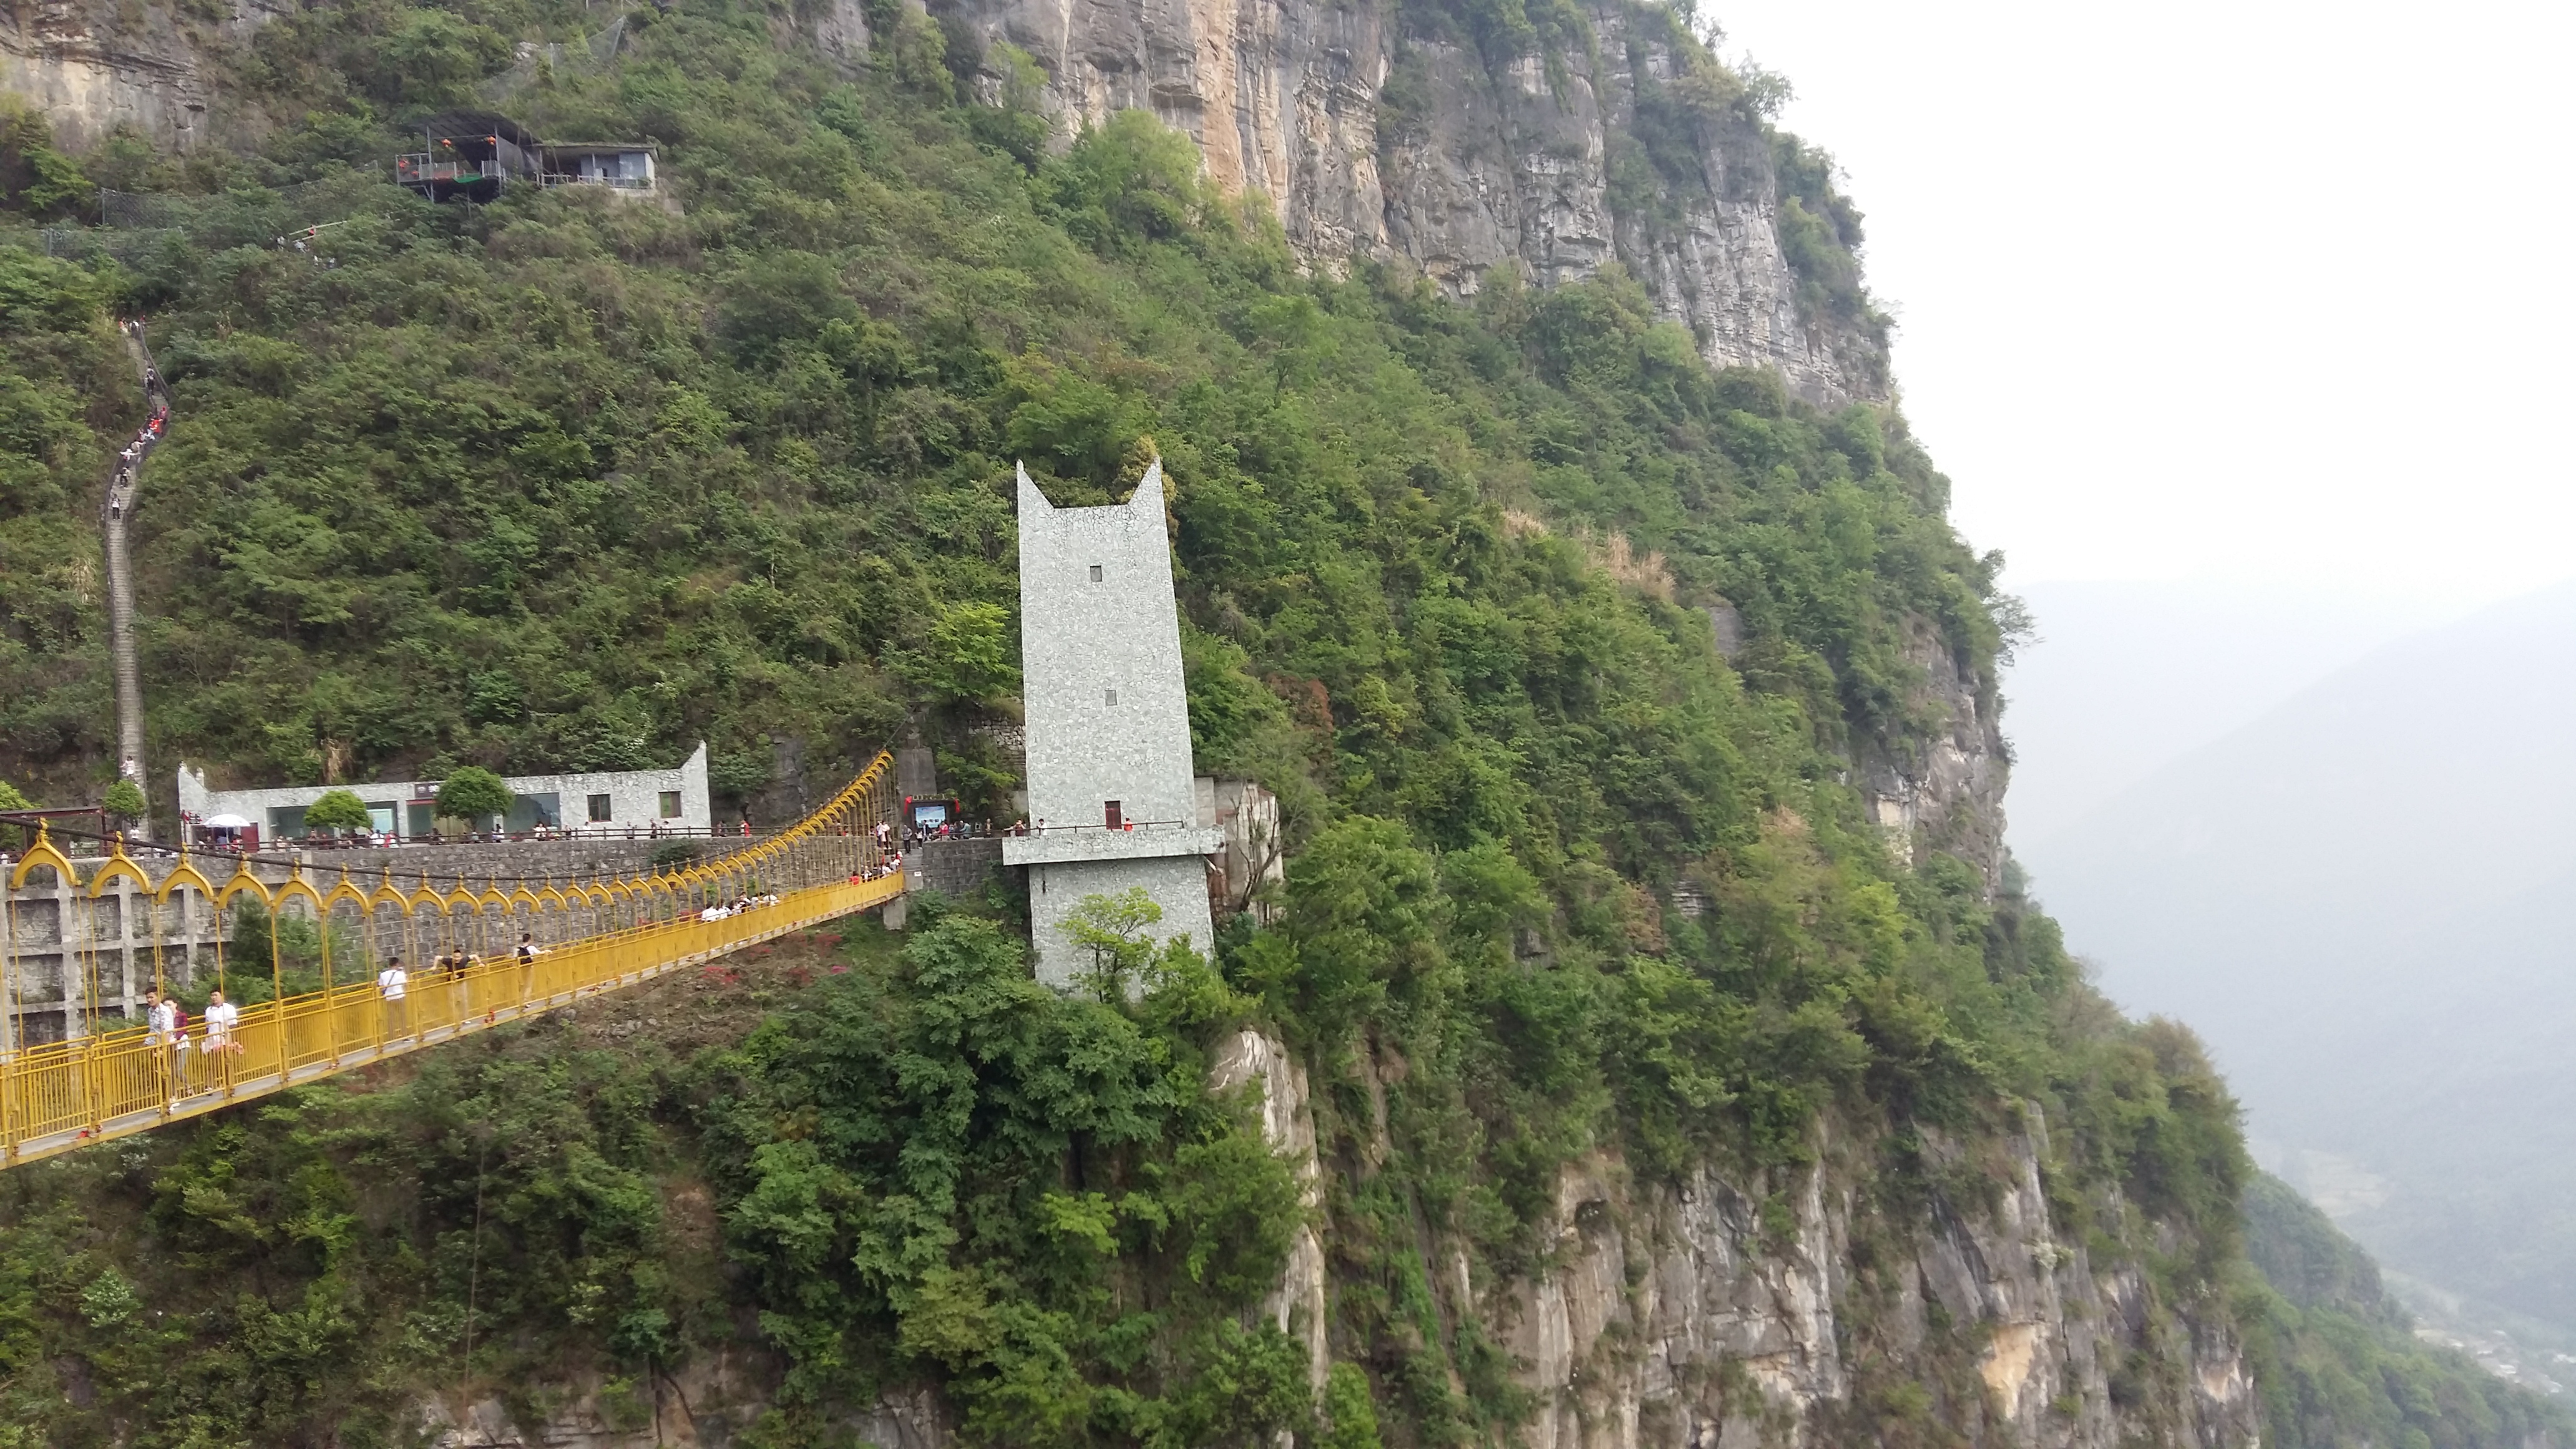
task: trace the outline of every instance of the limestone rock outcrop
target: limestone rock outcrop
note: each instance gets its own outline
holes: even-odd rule
[[[1266,197],[1301,256],[1328,269],[1362,257],[1411,264],[1453,296],[1474,295],[1502,268],[1539,287],[1585,279],[1616,262],[1643,283],[1662,316],[1688,327],[1712,364],[1775,367],[1798,394],[1823,405],[1890,397],[1884,337],[1810,302],[1783,238],[1783,200],[1770,139],[1748,114],[1694,111],[1670,102],[1671,84],[1689,64],[1667,31],[1603,0],[1581,5],[1589,39],[1492,65],[1466,40],[1405,33],[1388,0],[1302,5],[1274,0],[941,0],[931,8],[953,29],[1026,51],[1049,76],[1047,98],[1066,132],[1124,109],[1145,108],[1198,141],[1209,178],[1226,191]],[[1640,107],[1657,106],[1656,128],[1668,141],[1652,159],[1640,138]]]
[[[1979,869],[1990,894],[2001,885],[2005,859],[2005,798],[2010,756],[2000,728],[2000,703],[1991,681],[1963,663],[1959,652],[1931,621],[1918,618],[1908,624],[1905,660],[1919,674],[1906,704],[1924,726],[1895,741],[1863,739],[1853,751],[1854,781],[1898,860],[1912,865],[1921,851],[1944,851]]]
[[[2134,1266],[2095,1263],[2087,1247],[2059,1236],[2041,1180],[2045,1130],[2032,1107],[2027,1128],[1979,1167],[2002,1176],[1982,1203],[1934,1199],[1910,1222],[1865,1202],[1862,1180],[1825,1162],[1778,1182],[1730,1182],[1705,1167],[1675,1187],[1634,1184],[1614,1157],[1569,1167],[1559,1183],[1552,1265],[1532,1279],[1495,1284],[1476,1295],[1480,1316],[1508,1328],[1510,1346],[1540,1407],[1528,1436],[1532,1449],[1711,1449],[1840,1441],[1837,1422],[1889,1412],[1864,1402],[1869,1372],[1929,1389],[1928,1413],[1969,1442],[2093,1449],[2140,1441],[2253,1446],[2259,1429],[2250,1377],[2222,1318],[2152,1311],[2152,1290]],[[1965,1152],[1928,1134],[1925,1153],[1937,1169],[1959,1168]],[[2181,1374],[2121,1372],[2133,1355],[2148,1364],[2188,1366]],[[1765,1223],[1765,1201],[1789,1208],[1788,1224]],[[1965,1359],[1974,1373],[1944,1372]]]
[[[37,0],[26,6],[0,8],[0,92],[25,98],[51,123],[61,144],[82,150],[122,127],[173,150],[189,150],[210,138],[215,97],[206,59],[214,47],[247,35],[285,8],[278,0],[230,0],[218,21],[190,18],[167,6],[112,6],[100,0]]]
[[[1310,5],[1279,0],[938,0],[932,8],[952,33],[1022,48],[1042,67],[1062,138],[1121,109],[1146,108],[1198,141],[1209,178],[1228,193],[1266,197],[1301,256],[1329,270],[1363,257],[1415,267],[1453,298],[1477,294],[1504,272],[1541,288],[1584,279],[1616,264],[1639,280],[1660,315],[1687,328],[1712,364],[1774,367],[1798,394],[1822,406],[1892,397],[1883,328],[1817,301],[1816,281],[1793,265],[1774,143],[1749,112],[1674,102],[1692,62],[1667,26],[1608,0],[1583,0],[1584,34],[1496,64],[1466,38],[1408,33],[1390,0]],[[280,0],[232,0],[222,20],[196,20],[169,6],[112,7],[99,0],[42,0],[0,15],[0,89],[33,100],[69,147],[85,148],[121,125],[177,150],[258,126],[217,91],[211,58],[283,10]],[[847,63],[864,54],[871,39],[863,8],[838,0],[808,17],[816,44]]]

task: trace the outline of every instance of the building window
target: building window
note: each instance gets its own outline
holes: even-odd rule
[[[1114,688],[1105,691],[1105,705],[1112,707],[1116,706],[1118,702],[1118,694]]]
[[[681,792],[674,790],[659,792],[659,808],[661,819],[677,819],[682,813]]]
[[[1108,829],[1124,829],[1122,806],[1119,800],[1109,800],[1104,802],[1105,823]]]
[[[1097,583],[1103,581],[1103,565],[1095,564],[1089,567],[1089,577],[1091,582]]]
[[[612,819],[612,809],[611,796],[607,794],[590,794],[587,798],[587,810],[588,820],[593,823],[606,823]]]

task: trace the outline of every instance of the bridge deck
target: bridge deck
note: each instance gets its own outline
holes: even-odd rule
[[[286,1000],[287,1068],[278,1070],[278,1015],[272,1002],[245,1010],[235,1037],[240,1049],[215,1063],[200,1041],[177,1053],[134,1030],[69,1044],[41,1063],[32,1052],[0,1065],[0,1122],[7,1123],[6,1162],[10,1166],[158,1127],[534,1016],[581,999],[634,985],[881,904],[901,892],[901,877],[813,887],[725,921],[670,923],[588,942],[539,959],[533,972],[506,960],[462,975],[425,976],[413,984],[394,1018],[372,984],[339,988],[327,1003],[296,996]],[[366,1034],[341,1045],[322,1023],[359,1026]],[[62,1108],[97,1103],[96,1113],[79,1112],[66,1124]]]
[[[837,797],[784,832],[686,868],[590,884],[451,880],[442,892],[425,875],[410,892],[385,882],[369,891],[344,878],[326,892],[306,882],[299,863],[275,886],[253,875],[248,857],[221,886],[194,870],[183,853],[156,883],[121,851],[87,872],[40,836],[6,876],[5,921],[0,921],[0,1014],[23,984],[27,960],[58,964],[64,1014],[86,1029],[67,1039],[0,1052],[0,1166],[11,1166],[150,1129],[533,1016],[583,997],[613,991],[891,901],[904,885],[876,844],[894,812],[890,755],[883,754]],[[275,912],[300,909],[320,927],[325,982],[332,980],[332,923],[344,920],[355,942],[354,981],[244,1007],[229,1031],[212,1030],[202,1015],[174,1038],[101,1003],[103,978],[118,968],[133,916],[151,916],[150,962],[158,979],[164,913],[208,920],[220,944],[226,904],[246,893]],[[396,954],[408,928],[411,939],[478,940],[488,959],[467,969],[418,973],[392,1001],[377,986],[377,962]],[[233,963],[236,975],[283,984],[275,930],[260,960]],[[513,931],[543,945],[527,960],[510,945]],[[768,901],[737,910],[706,909],[743,899]]]

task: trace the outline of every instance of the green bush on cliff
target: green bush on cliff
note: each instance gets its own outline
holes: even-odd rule
[[[1205,1055],[1190,1038],[1149,1028],[1170,1002],[1150,994],[1134,1014],[1097,1000],[1067,999],[1031,980],[1025,949],[988,920],[947,917],[908,946],[899,980],[856,980],[817,1011],[782,1020],[701,1066],[708,1160],[728,1202],[728,1241],[752,1274],[766,1333],[793,1361],[780,1397],[790,1418],[865,1399],[926,1369],[938,1371],[976,1439],[1004,1443],[1256,1444],[1310,1422],[1304,1353],[1269,1324],[1247,1332],[1230,1315],[1275,1283],[1300,1212],[1289,1168],[1265,1147],[1245,1105],[1207,1096]]]

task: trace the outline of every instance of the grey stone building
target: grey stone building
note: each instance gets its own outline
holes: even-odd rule
[[[506,824],[513,832],[544,826],[599,835],[660,832],[705,835],[713,829],[706,744],[701,742],[685,763],[670,769],[504,777],[515,799]],[[182,763],[177,780],[180,810],[191,825],[226,816],[246,821],[270,842],[302,836],[304,811],[330,789],[349,788],[368,806],[376,831],[420,837],[432,832],[437,780],[233,790],[209,790],[203,769],[192,770]]]
[[[1162,911],[1157,938],[1187,937],[1205,949],[1213,937],[1206,858],[1224,845],[1215,824],[1199,819],[1161,469],[1155,462],[1126,504],[1058,510],[1020,470],[1018,477],[1026,758],[1031,832],[1005,841],[1005,863],[1026,867],[1038,977],[1057,987],[1073,986],[1090,963],[1064,927],[1087,895],[1117,895],[1140,886]]]

